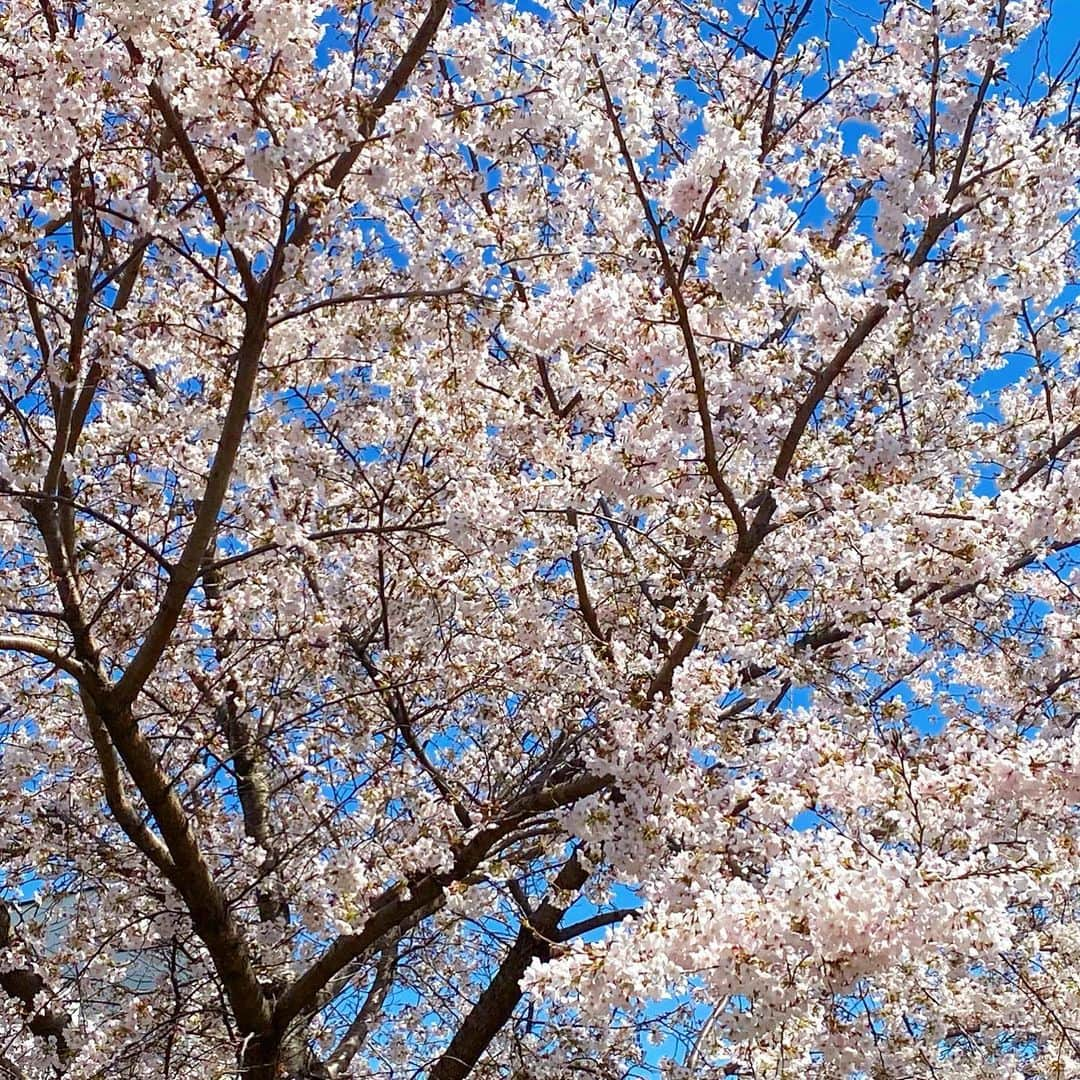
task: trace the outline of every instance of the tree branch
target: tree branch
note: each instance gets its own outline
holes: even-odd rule
[[[516,938],[493,977],[455,1034],[446,1050],[428,1074],[428,1080],[463,1080],[472,1070],[497,1034],[509,1020],[522,997],[521,980],[534,958],[545,962],[550,958],[559,923],[589,876],[575,851],[553,880],[550,896],[543,901],[530,919],[522,921]]]
[[[22,967],[11,967],[0,972],[0,989],[19,1003],[26,1018],[27,1026],[31,1033],[44,1040],[53,1042],[62,1065],[70,1055],[67,1033],[71,1020],[67,1013],[44,1006],[35,1004],[39,998],[48,997],[48,989],[42,976],[30,968]],[[0,900],[0,950],[11,948],[11,914],[7,905]]]
[[[740,541],[748,531],[745,516],[719,465],[705,376],[678,273],[670,258],[661,228],[637,172],[623,132],[621,123],[596,53],[592,58],[598,74],[606,111],[638,201],[650,229],[661,263],[665,282],[675,304],[678,322],[690,365],[702,435],[704,460],[708,474],[728,511]]]
[[[78,680],[83,679],[87,673],[85,666],[77,659],[63,654],[54,647],[29,636],[17,635],[0,635],[0,651],[9,651],[26,653],[46,661]]]
[[[274,1010],[273,1024],[276,1030],[283,1031],[292,1020],[312,1006],[324,986],[345,966],[366,952],[418,910],[427,907],[439,898],[450,884],[464,879],[474,873],[495,846],[531,817],[570,805],[609,786],[611,778],[584,774],[579,777],[524,794],[509,803],[500,818],[480,831],[469,841],[458,848],[454,863],[448,871],[428,873],[390,888],[372,902],[372,912],[361,931],[340,936],[281,995]]]
[[[380,1010],[392,984],[398,962],[398,939],[393,937],[381,952],[372,981],[364,1001],[343,1037],[326,1062],[327,1071],[332,1080],[348,1069],[351,1062],[366,1042],[372,1019]]]
[[[189,592],[199,575],[208,545],[216,529],[218,515],[225,497],[247,420],[266,336],[266,297],[260,294],[256,302],[249,303],[244,336],[236,357],[236,374],[220,437],[195,520],[157,612],[136,654],[129,664],[113,693],[115,705],[122,709],[131,705],[158,662],[180,617]]]
[[[268,321],[268,326],[272,328],[289,320],[329,307],[363,302],[374,303],[396,300],[414,300],[443,298],[463,294],[466,288],[463,284],[444,288],[392,291],[366,291],[343,294],[318,300],[272,317]]]

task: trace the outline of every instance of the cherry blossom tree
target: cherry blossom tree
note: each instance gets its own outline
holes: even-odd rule
[[[0,1073],[11,1078],[518,1077],[1066,1078],[1080,1075],[1080,573],[1080,324],[1073,281],[1080,170],[1077,57],[1041,0],[746,0],[726,11],[699,0],[544,3],[262,0],[10,0],[0,11],[0,754]]]

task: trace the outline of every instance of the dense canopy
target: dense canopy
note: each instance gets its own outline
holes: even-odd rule
[[[1080,329],[1074,284],[1080,165],[1076,33],[1037,0],[745,0],[725,11],[702,0],[375,2],[304,0],[10,0],[0,13],[0,1073],[11,1080],[494,1077],[537,1080],[638,1077],[1001,1080],[1080,1076],[1080,573]]]

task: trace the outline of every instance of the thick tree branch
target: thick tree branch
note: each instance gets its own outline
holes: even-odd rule
[[[20,1004],[28,1027],[31,1033],[54,1046],[62,1065],[70,1055],[68,1031],[71,1021],[66,1013],[48,1006],[44,1002],[50,995],[44,979],[40,974],[27,967],[14,966],[0,972],[0,990]],[[8,906],[0,900],[0,950],[6,950],[12,946],[11,914]]]
[[[412,40],[376,97],[366,107],[359,125],[360,135],[335,160],[325,181],[325,187],[335,193],[344,183],[386,110],[405,88],[419,63],[432,44],[440,26],[450,7],[450,0],[434,0]],[[310,206],[299,219],[287,241],[290,246],[300,246],[308,240],[314,227],[314,209]]]
[[[218,515],[225,497],[241,442],[255,388],[261,354],[266,340],[266,297],[261,295],[248,306],[244,336],[236,355],[236,374],[218,445],[201,498],[197,515],[158,610],[137,652],[115,688],[113,696],[116,707],[122,709],[130,706],[159,661],[178,622],[188,595],[202,568],[207,547],[216,529]]]
[[[544,900],[528,920],[523,920],[516,938],[493,977],[455,1034],[446,1050],[428,1074],[429,1080],[463,1080],[472,1070],[497,1034],[510,1019],[523,994],[520,982],[530,964],[537,958],[542,962],[550,958],[553,944],[558,938],[557,926],[589,876],[576,852],[563,866],[553,881],[550,896]]]
[[[473,874],[497,844],[531,818],[572,804],[610,786],[610,778],[587,774],[525,794],[509,803],[497,820],[484,828],[458,849],[454,862],[449,870],[429,873],[391,888],[372,902],[372,913],[360,932],[340,936],[281,995],[274,1010],[274,1027],[283,1031],[293,1019],[313,1005],[322,989],[345,966],[368,951],[387,934],[403,923],[417,910],[428,907],[442,895],[446,887]]]
[[[176,885],[177,869],[168,850],[137,813],[124,790],[124,783],[113,746],[93,700],[88,692],[83,692],[83,704],[99,765],[107,805],[114,818],[134,845],[168,880]]]
[[[93,702],[112,743],[155,820],[175,869],[171,882],[185,902],[195,930],[207,948],[242,1032],[264,1032],[269,1028],[270,1006],[257,976],[243,932],[233,916],[227,900],[201,852],[190,819],[178,795],[175,783],[161,769],[157,753],[142,733],[129,709],[119,709],[109,697]]]
[[[380,953],[371,984],[360,1008],[343,1037],[326,1062],[327,1070],[332,1080],[344,1072],[365,1044],[373,1020],[380,1011],[392,985],[397,966],[399,949],[397,937],[392,937]]]
[[[0,651],[8,651],[25,653],[48,662],[80,681],[86,674],[86,668],[80,661],[59,651],[56,647],[29,636],[5,634],[0,636]]]
[[[383,114],[405,88],[415,69],[433,42],[440,25],[450,6],[450,0],[434,0],[413,39],[376,97],[367,107],[360,125],[360,138],[354,141],[336,160],[325,183],[332,190],[339,188],[351,170]]]

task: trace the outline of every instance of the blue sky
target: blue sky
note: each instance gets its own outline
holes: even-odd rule
[[[880,16],[884,6],[884,0],[844,0],[844,2],[815,0],[813,10],[806,24],[805,36],[821,37],[830,41],[838,58],[846,54],[855,40],[857,32],[866,32]],[[1080,0],[1043,0],[1052,11],[1051,29],[1046,38],[1046,46],[1052,66],[1061,66],[1080,41]],[[1033,41],[1023,50],[1011,67],[1010,77],[1018,82],[1026,79],[1030,72],[1030,65],[1036,59],[1037,43]],[[833,13],[830,18],[827,11],[831,6]]]

